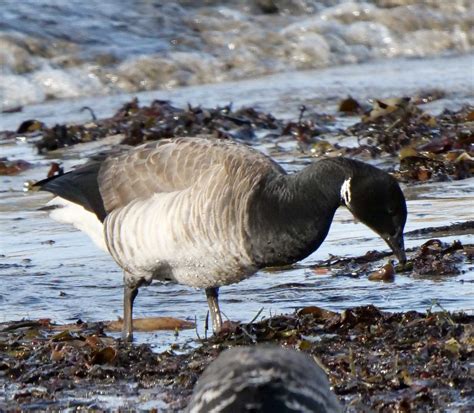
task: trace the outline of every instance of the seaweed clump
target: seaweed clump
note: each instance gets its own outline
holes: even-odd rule
[[[177,108],[167,101],[155,100],[148,106],[141,106],[136,98],[121,107],[112,117],[99,120],[93,115],[92,121],[82,124],[57,124],[51,128],[36,120],[28,120],[22,123],[14,135],[33,134],[40,137],[35,143],[40,153],[46,152],[73,145],[97,140],[114,135],[124,135],[120,143],[134,146],[150,141],[184,136],[209,135],[225,139],[235,139],[251,143],[257,136],[272,139],[283,136],[301,143],[301,149],[315,141],[319,135],[329,132],[328,126],[334,124],[335,118],[329,115],[310,113],[303,120],[303,115],[307,110],[306,106],[301,107],[298,121],[284,121],[251,107],[244,107],[234,110],[231,104],[222,107],[210,108],[189,105],[185,108]]]
[[[467,364],[472,354],[472,316],[444,312],[436,313],[429,311],[425,314],[414,312],[392,314],[383,312],[372,306],[365,306],[346,310],[339,314],[316,307],[303,308],[294,315],[276,317],[251,325],[240,325],[233,332],[218,336],[215,340],[230,345],[277,341],[283,345],[298,348],[319,358],[325,367],[335,391],[346,405],[346,411],[353,412],[361,411],[368,407],[376,411],[428,411],[446,408],[451,402],[466,403],[471,395],[473,381],[468,372]]]
[[[234,346],[273,342],[286,347],[296,348],[319,358],[326,370],[336,393],[348,412],[356,412],[368,407],[375,411],[429,411],[448,408],[452,403],[468,408],[474,383],[469,371],[469,362],[473,356],[472,338],[474,317],[461,313],[431,312],[386,313],[372,306],[362,306],[336,313],[317,307],[306,307],[292,314],[276,316],[247,324],[227,322],[223,332],[206,340],[202,340],[200,347],[178,355],[179,346],[157,355],[148,345],[129,346],[104,334],[100,324],[79,324],[77,330],[53,331],[49,320],[2,323],[0,332],[1,370],[0,381],[3,394],[0,403],[0,410],[35,409],[50,411],[67,408],[105,409],[98,399],[98,395],[120,395],[121,400],[128,400],[127,408],[137,408],[139,401],[159,399],[166,403],[168,411],[179,411],[186,406],[195,383],[205,367],[215,359],[222,350]]]
[[[376,100],[371,111],[361,117],[361,121],[350,127],[345,132],[358,137],[359,146],[350,152],[357,153],[364,149],[374,157],[378,157],[385,153],[394,156],[398,156],[400,160],[399,171],[395,174],[399,180],[407,182],[412,181],[442,181],[452,179],[464,179],[474,175],[474,107],[466,106],[457,111],[445,110],[436,117],[423,112],[413,99],[407,98],[382,100]]]
[[[189,370],[186,377],[180,376],[183,365],[182,361],[184,357],[176,354],[171,351],[158,355],[147,345],[130,346],[105,334],[103,323],[84,323],[79,321],[76,326],[58,326],[45,319],[36,321],[25,320],[0,324],[0,382],[1,386],[0,411],[13,409],[51,411],[56,411],[68,408],[99,409],[105,407],[97,403],[98,395],[108,394],[111,398],[118,394],[125,399],[133,399],[136,404],[140,395],[141,400],[164,399],[171,403],[182,398],[180,391],[173,391],[169,397],[165,387],[178,383],[185,388],[189,387],[187,381],[195,382],[197,374]]]
[[[429,100],[430,96],[426,99],[402,98],[375,100],[373,106],[364,113],[365,107],[352,98],[341,101],[340,116],[360,116],[360,121],[344,129],[338,127],[337,116],[315,113],[302,104],[298,120],[283,120],[251,107],[234,109],[231,104],[214,108],[193,107],[177,108],[167,101],[155,100],[148,105],[140,106],[137,98],[125,104],[111,117],[99,120],[95,118],[85,124],[58,124],[50,128],[37,120],[28,120],[22,123],[16,132],[1,132],[0,137],[34,137],[37,148],[42,153],[73,145],[97,140],[116,135],[120,144],[138,145],[148,141],[185,136],[210,135],[225,139],[235,139],[249,143],[292,141],[297,143],[296,149],[304,156],[344,156],[374,159],[385,158],[400,163],[393,173],[398,180],[406,182],[442,181],[468,178],[474,176],[474,107],[467,105],[456,111],[445,110],[437,116],[428,114],[420,108],[420,104]],[[344,146],[343,141],[348,138],[356,138],[357,146]],[[272,151],[283,149],[276,144]]]
[[[269,114],[264,113],[252,108],[241,108],[233,111],[232,105],[213,108],[192,107],[191,105],[184,109],[173,106],[169,101],[155,100],[148,106],[140,106],[136,98],[121,107],[112,117],[100,120],[94,119],[86,124],[58,124],[50,128],[39,122],[31,120],[24,122],[18,129],[17,133],[29,133],[34,132],[41,136],[36,145],[40,153],[54,150],[67,146],[101,139],[111,135],[124,134],[121,144],[136,145],[149,141],[184,136],[193,136],[201,134],[214,134],[219,137],[246,140],[253,140],[257,130],[262,129],[269,131],[281,128],[282,123]]]
[[[474,253],[474,245],[470,244],[463,245],[460,241],[456,240],[449,245],[438,239],[430,239],[421,246],[412,248],[406,250],[409,258],[406,264],[394,266],[391,260],[380,268],[383,259],[392,256],[391,252],[368,251],[365,255],[357,257],[346,257],[332,256],[326,260],[318,262],[311,268],[317,273],[326,268],[338,276],[345,276],[353,278],[358,278],[369,274],[368,280],[375,281],[393,282],[397,273],[402,273],[416,277],[428,277],[453,276],[461,274],[463,264],[472,264]],[[472,234],[472,220],[454,226],[451,230],[451,234],[457,229],[464,230]],[[441,229],[433,228],[431,229],[439,233]],[[450,230],[445,227],[446,232]]]

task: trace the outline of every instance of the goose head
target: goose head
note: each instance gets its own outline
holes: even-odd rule
[[[343,204],[349,209],[356,218],[377,233],[380,237],[384,239],[395,255],[402,264],[406,262],[403,232],[407,217],[407,210],[405,198],[402,191],[397,182],[393,177],[386,173],[377,169],[373,169],[371,174],[365,174],[361,176],[356,175],[345,180],[341,188],[341,196]]]

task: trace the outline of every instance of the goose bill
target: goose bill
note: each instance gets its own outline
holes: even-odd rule
[[[406,262],[406,255],[404,245],[404,241],[403,234],[396,234],[398,235],[384,237],[384,239],[400,262],[400,264],[405,264]]]

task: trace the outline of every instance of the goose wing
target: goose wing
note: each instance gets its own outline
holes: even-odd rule
[[[261,153],[245,145],[228,140],[223,140],[205,137],[162,140],[143,145],[118,156],[108,157],[101,165],[98,176],[98,185],[105,210],[108,214],[113,210],[124,206],[135,200],[148,198],[158,193],[181,191],[199,184],[200,179],[205,175],[209,181],[209,174],[217,173],[220,177],[223,171],[226,176],[251,179],[255,181],[271,172],[285,173],[283,169],[275,162]]]

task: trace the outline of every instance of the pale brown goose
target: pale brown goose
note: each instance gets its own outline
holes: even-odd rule
[[[354,215],[383,238],[401,261],[405,261],[403,233],[407,213],[404,196],[395,179],[385,172],[367,164],[342,157],[322,160],[311,164],[295,174],[288,174],[275,162],[257,150],[236,142],[205,137],[164,140],[146,144],[119,155],[112,155],[101,161],[92,162],[63,175],[38,182],[38,186],[57,195],[49,204],[59,206],[51,214],[54,219],[72,224],[90,235],[97,245],[108,251],[124,271],[124,337],[131,340],[133,303],[140,285],[150,283],[153,279],[168,280],[195,287],[205,288],[214,330],[218,331],[222,323],[218,303],[218,288],[223,285],[239,282],[264,267],[289,264],[304,258],[317,249],[326,237],[336,209],[341,205],[346,205]]]
[[[207,367],[195,386],[187,411],[189,413],[302,413],[342,413],[342,409],[335,395],[331,390],[325,372],[307,355],[296,351],[275,346],[260,345],[252,347],[236,347],[221,353],[218,358]]]

